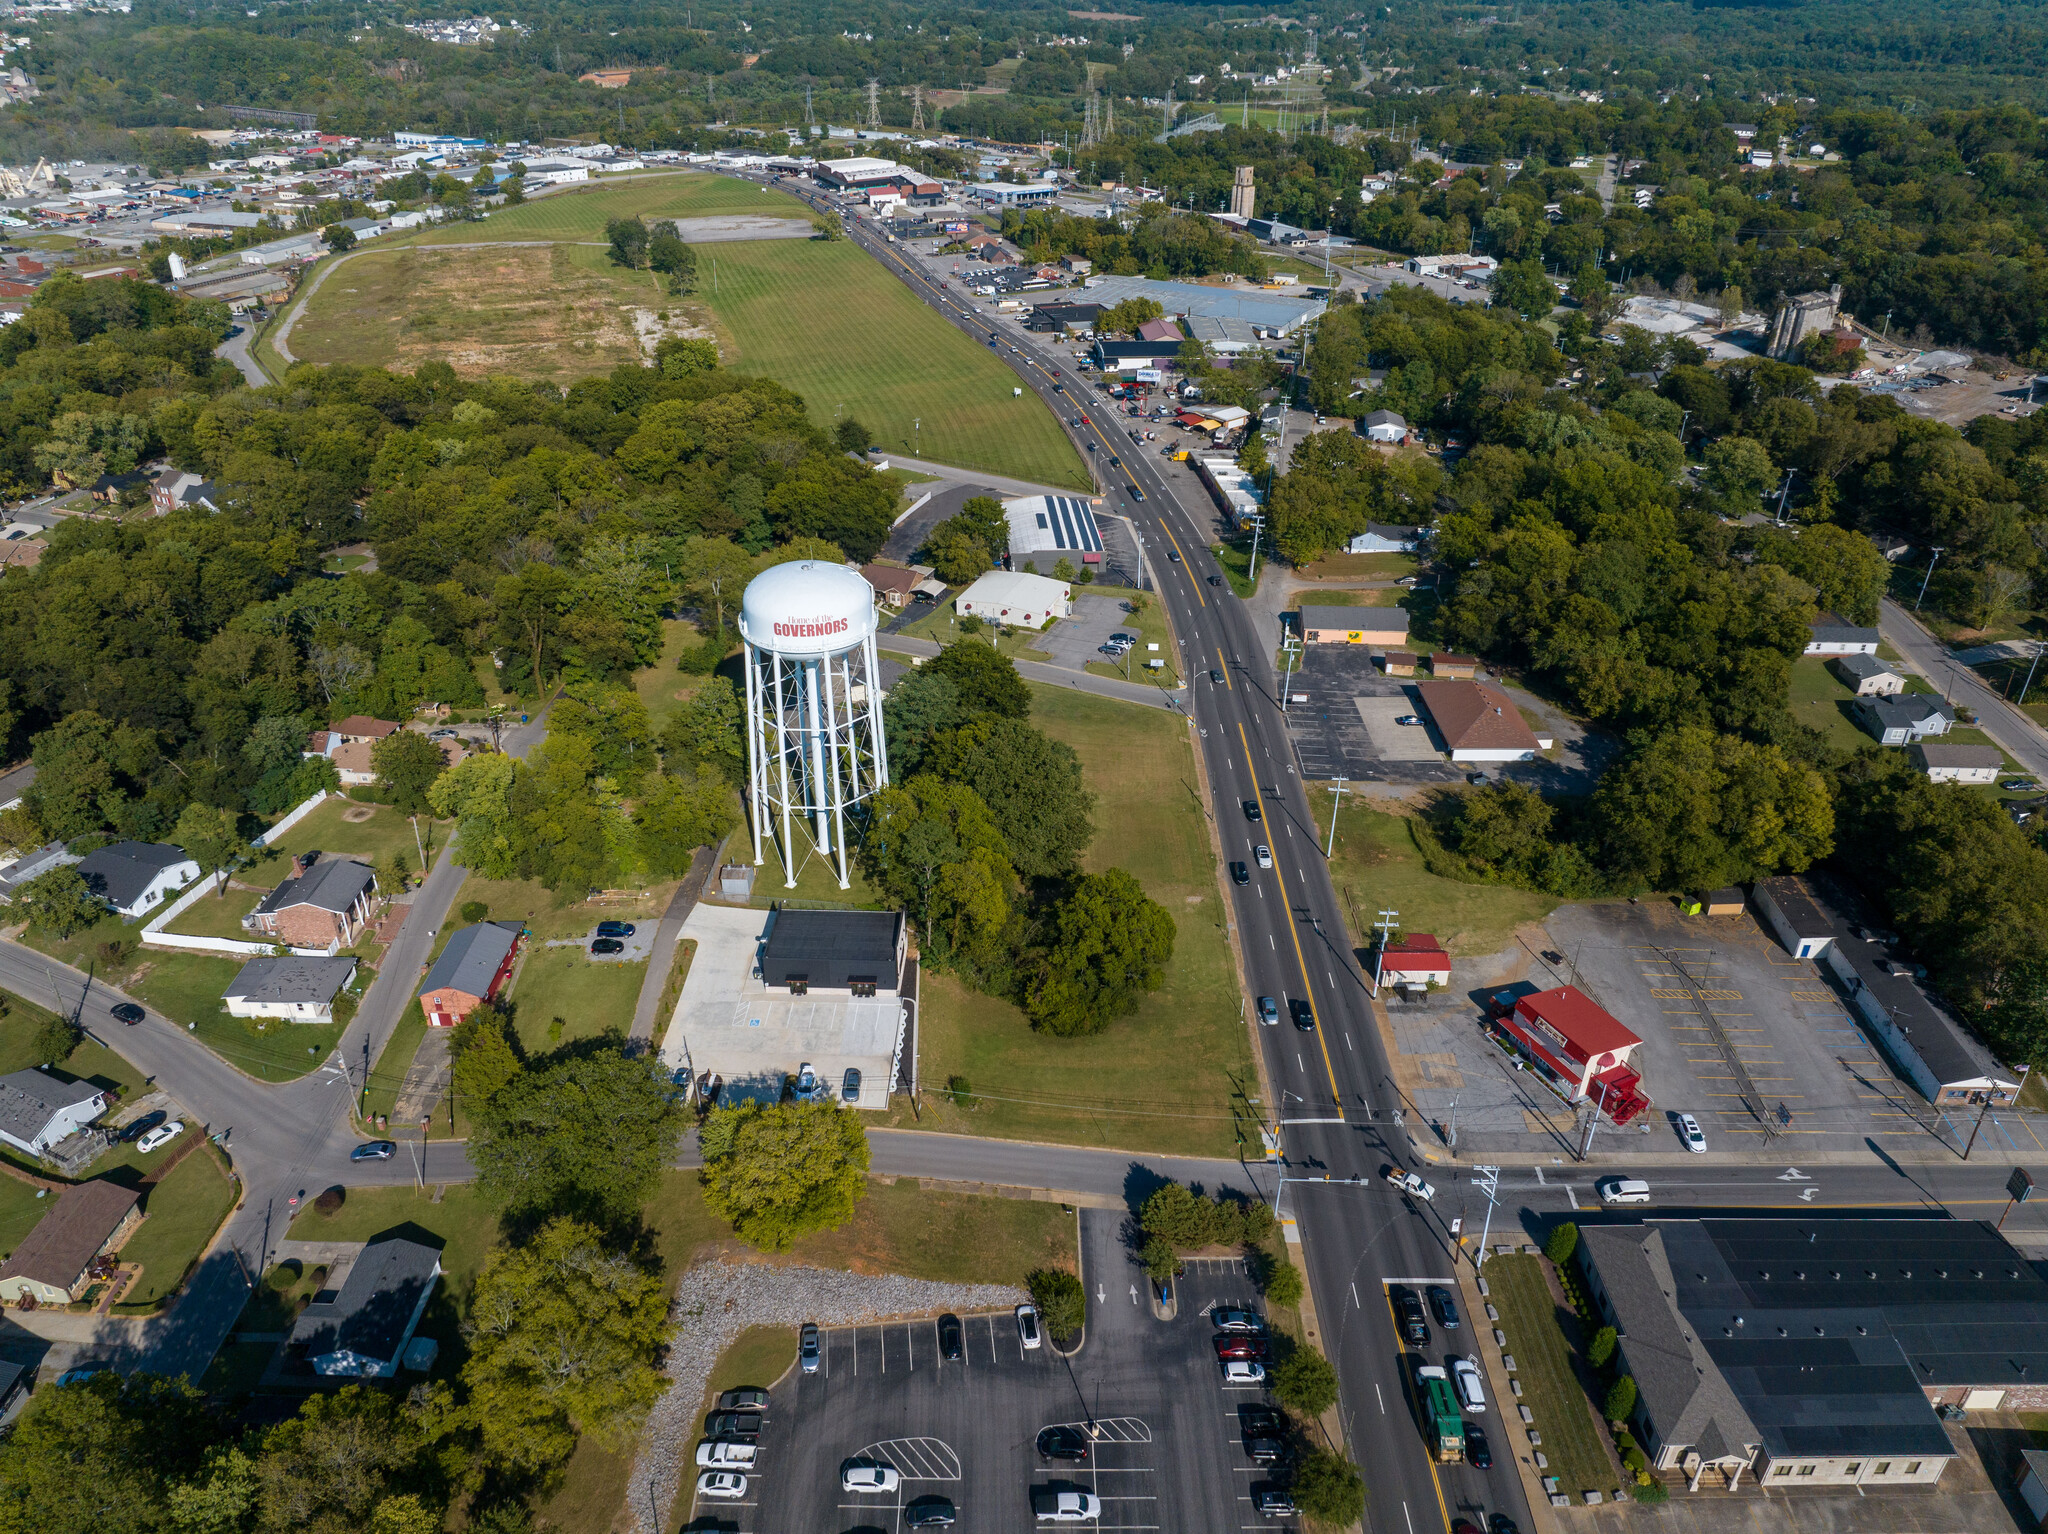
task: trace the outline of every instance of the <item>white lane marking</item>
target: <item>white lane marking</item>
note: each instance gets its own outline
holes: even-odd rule
[[[1298,1068],[1305,1074],[1305,1067],[1301,1054],[1298,1050],[1297,1055]]]
[[[1414,1534],[1414,1528],[1410,1514],[1405,1500],[1402,1504],[1404,1516],[1410,1534]]]
[[[1386,1414],[1386,1408],[1384,1402],[1384,1398],[1379,1384],[1375,1381],[1375,1392],[1382,1415]]]
[[[1347,1030],[1344,1034],[1345,1042],[1347,1051],[1353,1051],[1353,1046],[1351,1038]]]
[[[886,1327],[878,1327],[878,1345],[880,1353],[881,1367],[881,1372],[886,1373]]]
[[[1354,1308],[1362,1308],[1354,1280],[1350,1285],[1350,1290],[1354,1303]]]

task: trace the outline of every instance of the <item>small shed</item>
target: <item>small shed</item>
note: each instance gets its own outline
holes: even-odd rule
[[[1390,676],[1415,676],[1419,658],[1412,652],[1402,650],[1388,650],[1383,657],[1384,672]]]
[[[1476,678],[1480,661],[1475,657],[1444,653],[1434,653],[1430,659],[1431,674],[1438,679],[1471,680]]]
[[[1739,887],[1731,886],[1713,891],[1703,897],[1701,914],[1711,917],[1736,916],[1742,915],[1746,907],[1744,892]]]
[[[1753,887],[1756,903],[1767,924],[1789,953],[1798,958],[1814,958],[1826,952],[1836,939],[1834,923],[1824,912],[1806,881],[1795,875],[1758,879]]]

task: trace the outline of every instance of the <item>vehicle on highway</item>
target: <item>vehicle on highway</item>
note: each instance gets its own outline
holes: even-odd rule
[[[1262,1383],[1266,1376],[1265,1366],[1260,1362],[1244,1360],[1226,1360],[1222,1365],[1225,1385],[1242,1385]]]
[[[1213,587],[1221,587],[1224,583],[1222,575],[1212,574],[1206,578],[1209,585]]]
[[[894,1467],[881,1462],[852,1459],[842,1465],[842,1491],[856,1493],[890,1493],[896,1491],[900,1483],[899,1473]]]
[[[1254,858],[1260,868],[1270,870],[1273,866],[1273,861],[1270,849],[1265,843],[1255,844],[1254,853]]]
[[[958,1315],[948,1313],[942,1315],[937,1322],[938,1343],[941,1356],[945,1361],[959,1361],[963,1355],[963,1327]]]
[[[754,1444],[714,1439],[708,1439],[698,1444],[694,1461],[700,1469],[752,1469],[759,1452]]]
[[[623,952],[624,944],[620,939],[608,937],[601,937],[592,940],[589,951],[594,956],[614,955]]]
[[[358,1145],[351,1150],[349,1159],[352,1163],[379,1160],[390,1160],[395,1154],[395,1142],[387,1140],[379,1140]]]
[[[1240,860],[1233,860],[1230,865],[1230,873],[1235,884],[1246,885],[1250,883],[1250,873],[1246,864]]]
[[[1465,1449],[1467,1460],[1475,1469],[1490,1469],[1493,1462],[1489,1445],[1482,1429],[1475,1424],[1467,1423],[1465,1429]]]
[[[1381,1173],[1383,1180],[1404,1192],[1421,1198],[1426,1201],[1433,1201],[1436,1190],[1419,1175],[1391,1165],[1384,1168]]]
[[[769,1394],[764,1388],[747,1387],[726,1391],[720,1400],[722,1408],[746,1411],[763,1411],[769,1406]]]
[[[1651,1194],[1650,1187],[1646,1181],[1618,1176],[1613,1176],[1598,1180],[1595,1185],[1603,1202],[1609,1204],[1630,1204],[1649,1203]]]
[[[1425,723],[1421,717],[1413,714],[1397,716],[1394,722],[1400,726],[1421,726]]]
[[[1085,444],[1086,450],[1092,453],[1096,452],[1096,445],[1092,440]]]
[[[1487,1524],[1489,1534],[1519,1534],[1518,1526],[1513,1518],[1503,1513],[1496,1512],[1488,1515]]]
[[[760,1434],[763,1418],[759,1411],[716,1411],[707,1418],[707,1434],[712,1437],[751,1444]]]
[[[957,1518],[956,1509],[951,1500],[941,1495],[931,1494],[917,1499],[906,1505],[903,1511],[905,1526],[911,1528],[936,1528],[953,1526]]]
[[[1047,1487],[1034,1489],[1032,1495],[1035,1518],[1041,1522],[1077,1522],[1096,1521],[1100,1518],[1101,1502],[1094,1493],[1078,1489],[1059,1489]]]
[[[137,1147],[140,1152],[145,1154],[153,1152],[165,1145],[182,1133],[185,1127],[182,1121],[173,1120],[149,1131],[138,1140]]]
[[[747,1494],[749,1482],[746,1474],[725,1470],[706,1470],[698,1477],[696,1485],[697,1495],[701,1498],[721,1500],[736,1500],[744,1498]]]
[[[155,1110],[141,1116],[121,1128],[116,1138],[124,1142],[133,1142],[163,1123],[168,1117],[167,1111]]]
[[[1209,672],[1209,678],[1213,685],[1222,685],[1225,679],[1223,671],[1218,668],[1211,668]]]
[[[1121,467],[1121,461],[1120,456],[1112,454],[1110,460],[1110,467]]]
[[[803,1373],[810,1374],[818,1372],[821,1354],[819,1328],[813,1323],[804,1323],[800,1329],[799,1358]]]
[[[1402,1338],[1409,1346],[1420,1349],[1430,1346],[1431,1337],[1421,1299],[1412,1290],[1400,1289],[1395,1292],[1395,1302]]]
[[[1289,1002],[1290,1016],[1295,1027],[1301,1031],[1313,1031],[1316,1025],[1314,1011],[1309,1002],[1303,998],[1291,998]]]
[[[636,926],[631,923],[607,920],[598,923],[594,934],[599,937],[618,938],[629,938],[636,934]]]
[[[1087,1461],[1090,1456],[1089,1441],[1081,1430],[1070,1426],[1052,1426],[1042,1430],[1037,1437],[1036,1446],[1039,1457],[1050,1460],[1077,1463]]]
[[[1267,1026],[1276,1026],[1279,1020],[1279,1010],[1274,998],[1270,996],[1258,996],[1256,1003],[1257,1014],[1261,1024]]]
[[[1296,1516],[1298,1508],[1289,1491],[1276,1483],[1255,1483],[1250,1492],[1255,1510],[1265,1516]]]
[[[1253,799],[1244,799],[1241,803],[1245,818],[1251,822],[1259,822],[1262,818],[1262,813],[1258,801]]]
[[[1146,499],[1145,493],[1141,487],[1133,485],[1129,489],[1128,494],[1133,501],[1143,503]]]
[[[1420,1364],[1415,1371],[1418,1400],[1426,1433],[1435,1440],[1435,1457],[1441,1463],[1461,1462],[1465,1453],[1465,1422],[1446,1370],[1437,1366]]]
[[[133,1003],[123,1002],[114,1005],[110,1010],[112,1017],[130,1027],[140,1023],[146,1015],[143,1008]]]
[[[1080,417],[1076,416],[1069,419],[1069,425],[1074,428],[1078,429],[1082,423]]]
[[[1016,1306],[1015,1317],[1022,1347],[1028,1350],[1038,1349],[1041,1345],[1041,1330],[1037,1311],[1033,1304],[1025,1303]]]
[[[1440,1327],[1447,1332],[1459,1328],[1460,1322],[1453,1298],[1447,1290],[1440,1286],[1431,1286],[1427,1292],[1430,1307]]]
[[[1706,1139],[1695,1117],[1689,1113],[1681,1113],[1676,1116],[1676,1125],[1679,1136],[1690,1152],[1703,1154],[1707,1149]]]
[[[1167,556],[1170,562],[1178,564],[1182,562],[1182,557],[1177,549],[1169,549]]]
[[[1211,1312],[1210,1322],[1218,1331],[1239,1333],[1264,1334],[1267,1330],[1265,1320],[1257,1313],[1247,1309],[1228,1307],[1220,1307]],[[1269,1002],[1272,998],[1260,998],[1261,1002]]]

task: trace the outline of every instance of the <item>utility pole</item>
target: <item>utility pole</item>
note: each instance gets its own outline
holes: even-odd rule
[[[2029,670],[2016,706],[2023,707],[2027,693],[2030,687],[2040,660],[2044,648],[2048,648],[2048,642],[2037,641],[2033,659],[2030,663]]]
[[[1381,937],[1375,953],[1374,970],[1372,984],[1372,995],[1376,999],[1380,988],[1385,947],[1392,932],[1398,929],[1400,913],[1396,910],[1383,908],[1378,911],[1378,919],[1372,927]]]
[[[1934,568],[1945,548],[1937,546],[1933,548],[1929,566],[1920,591],[1916,598],[1914,610],[1919,611]]]
[[[911,126],[913,131],[921,133],[925,131],[925,125],[922,107],[922,84],[914,84],[912,88],[913,114]]]
[[[867,97],[867,127],[879,127],[879,80],[871,78],[867,83],[866,89]]]
[[[1587,1124],[1584,1138],[1579,1153],[1579,1159],[1583,1162],[1588,1158],[1600,1115],[1604,1110],[1604,1102],[1608,1085],[1603,1081],[1600,1085],[1600,1097]]]
[[[1486,1256],[1487,1242],[1490,1235],[1490,1221],[1497,1203],[1498,1179],[1500,1168],[1496,1166],[1474,1166],[1474,1183],[1481,1189],[1488,1201],[1487,1213],[1483,1222],[1481,1239],[1474,1261],[1475,1271],[1482,1266]]]
[[[1291,695],[1291,678],[1294,668],[1294,662],[1302,650],[1301,640],[1290,632],[1284,639],[1283,650],[1288,662],[1283,681],[1283,698],[1282,703],[1283,713],[1287,712],[1289,702]]]
[[[1326,862],[1334,856],[1334,838],[1337,824],[1338,810],[1346,779],[1340,775],[1335,781],[1333,796],[1332,818],[1329,845],[1326,851]]]
[[[1795,471],[1788,468],[1783,486],[1780,493],[1776,526],[1783,526],[1785,509]]]
[[[1256,564],[1259,540],[1263,527],[1264,519],[1263,515],[1255,514],[1249,518],[1254,530],[1254,539],[1251,551],[1247,580],[1256,588]]]

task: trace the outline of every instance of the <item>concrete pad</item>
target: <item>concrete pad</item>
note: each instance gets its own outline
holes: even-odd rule
[[[1052,664],[1081,672],[1089,662],[1109,660],[1098,651],[1112,633],[1122,630],[1137,633],[1135,623],[1127,627],[1123,599],[1083,595],[1077,587],[1073,599],[1074,616],[1060,620],[1032,643],[1050,656]],[[1148,653],[1141,649],[1133,659],[1133,675],[1138,674]],[[1162,649],[1160,654],[1171,661],[1177,659]]]
[[[663,1061],[672,1071],[687,1065],[700,1079],[713,1072],[725,1080],[721,1101],[779,1100],[785,1078],[806,1062],[831,1085],[836,1099],[846,1068],[862,1071],[858,1107],[879,1111],[887,1106],[890,1068],[903,1022],[901,1003],[893,997],[863,998],[829,995],[794,996],[767,988],[756,975],[758,953],[775,916],[772,912],[699,903],[680,934],[698,944],[662,1048]]]
[[[1405,690],[1398,696],[1363,696],[1353,699],[1372,744],[1382,759],[1392,761],[1441,761],[1442,752],[1435,742],[1434,726],[1402,726],[1394,722],[1397,717],[1413,714],[1426,718],[1418,700]]]

